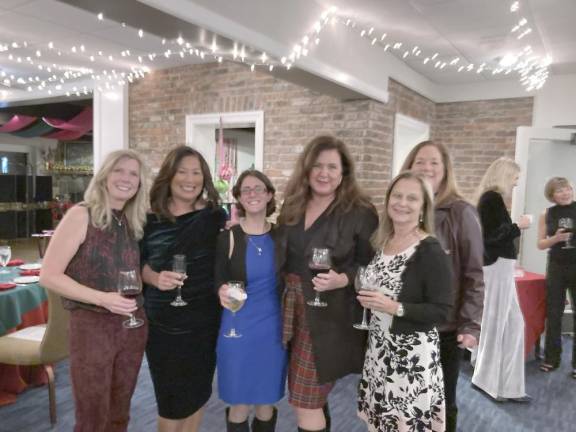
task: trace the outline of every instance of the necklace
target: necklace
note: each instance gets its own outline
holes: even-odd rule
[[[263,251],[262,247],[260,247],[254,242],[250,236],[249,234],[247,237],[249,242],[257,251],[258,256],[261,256]]]
[[[121,227],[122,225],[122,215],[121,218],[119,218],[113,213],[115,212],[112,212],[112,216],[116,221],[118,226]]]

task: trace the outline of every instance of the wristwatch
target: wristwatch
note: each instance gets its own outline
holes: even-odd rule
[[[400,303],[399,302],[395,315],[399,317],[403,317],[405,312],[402,304]]]

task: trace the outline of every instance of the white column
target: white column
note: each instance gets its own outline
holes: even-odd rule
[[[129,148],[128,129],[129,129],[128,116],[128,104],[129,100],[128,91],[128,86],[126,85],[112,91],[102,91],[94,90],[93,106],[94,114],[93,141],[94,163],[94,171],[97,171],[107,154],[112,151],[116,150]]]

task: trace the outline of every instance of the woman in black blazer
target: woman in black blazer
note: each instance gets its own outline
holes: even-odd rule
[[[361,290],[357,298],[362,305],[372,311],[368,348],[359,387],[359,415],[368,425],[370,431],[411,430],[445,432],[445,404],[443,374],[440,362],[438,325],[446,321],[452,308],[453,298],[451,262],[438,241],[432,236],[434,227],[432,194],[426,181],[415,173],[406,170],[392,181],[386,195],[384,212],[373,243],[377,253],[365,271],[372,290]]]

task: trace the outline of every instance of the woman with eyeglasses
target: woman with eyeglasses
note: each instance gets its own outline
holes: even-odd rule
[[[250,432],[248,418],[252,405],[256,406],[252,425],[252,432],[274,432],[277,412],[273,405],[284,396],[287,356],[281,337],[280,283],[279,270],[282,259],[279,232],[265,219],[275,211],[274,187],[266,175],[256,170],[247,170],[240,175],[232,191],[240,217],[240,223],[220,235],[217,249],[215,278],[224,311],[217,346],[217,363],[219,396],[232,407],[226,409],[227,432]],[[247,297],[243,306],[236,312],[230,297],[229,281],[243,281]],[[230,328],[236,329],[236,337],[230,337]]]

